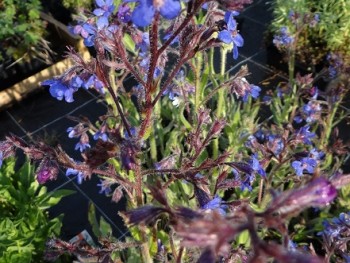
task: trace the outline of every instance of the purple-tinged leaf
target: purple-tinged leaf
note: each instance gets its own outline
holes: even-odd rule
[[[331,180],[332,185],[337,189],[340,189],[345,186],[350,184],[350,174],[346,174],[336,173],[336,174],[332,176],[330,180]]]
[[[241,181],[233,179],[227,179],[221,182],[217,185],[217,189],[221,189],[220,190],[224,189],[228,189],[232,188],[241,187],[242,183]]]
[[[215,120],[208,134],[208,138],[210,135],[210,138],[217,136],[218,136],[226,125],[226,121],[223,119],[218,119],[220,120]]]
[[[253,169],[249,164],[241,162],[231,162],[226,164],[228,164],[228,165],[237,170],[244,173],[248,174],[252,174],[254,171]]]
[[[335,187],[326,179],[322,177],[319,177],[306,185],[302,188],[285,192],[275,198],[272,202],[269,207],[263,214],[270,215],[276,213],[283,217],[287,217],[295,215],[301,212],[301,211],[310,207],[323,207],[328,205],[335,199],[337,195],[337,191]]]
[[[205,217],[199,218],[194,219],[187,222],[181,222],[176,225],[176,230],[178,235],[182,240],[182,245],[188,247],[198,247],[208,249],[208,248],[213,249],[216,254],[223,254],[228,252],[230,248],[229,243],[239,232],[243,230],[240,225],[236,224],[232,220],[228,220],[224,217],[215,211],[211,213],[207,213]]]
[[[9,142],[11,142],[15,147],[23,149],[27,147],[29,147],[28,143],[24,141],[24,140],[17,136],[13,134],[10,134],[12,135],[6,137],[6,141]]]
[[[154,186],[150,186],[149,188],[151,192],[151,194],[154,198],[156,200],[161,204],[165,206],[166,207],[168,207],[168,202],[166,196],[166,195],[160,181],[156,181],[158,182],[154,183]]]
[[[204,207],[210,200],[210,198],[209,194],[204,191],[204,190],[200,188],[195,185],[194,188],[194,193],[200,207]]]
[[[195,211],[189,208],[184,207],[180,207],[176,209],[176,215],[183,219],[188,220],[198,219],[203,217],[203,215],[202,214]]]
[[[127,224],[134,225],[136,225],[142,222],[148,225],[149,224],[153,223],[156,218],[162,213],[168,212],[167,211],[167,210],[161,207],[156,207],[151,205],[147,205],[142,207],[141,207],[134,210],[130,211],[124,213],[127,219]]]
[[[137,150],[135,145],[130,141],[125,141],[121,146],[120,158],[123,166],[126,170],[133,170],[137,167],[136,158]]]

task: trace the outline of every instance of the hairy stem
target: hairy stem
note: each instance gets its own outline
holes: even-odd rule
[[[152,99],[151,96],[153,89],[152,84],[153,86],[153,80],[154,74],[158,60],[160,55],[157,50],[158,38],[158,28],[159,16],[161,15],[157,11],[153,20],[150,35],[150,62],[147,75],[147,81],[145,89],[146,89],[146,104],[150,104]]]
[[[188,58],[183,58],[179,60],[175,67],[172,71],[163,85],[161,89],[157,95],[156,96],[152,103],[153,108],[157,102],[168,87],[174,78],[177,73],[180,69],[187,59]]]
[[[203,59],[201,54],[198,54],[197,58],[196,59],[197,64],[195,70],[195,105],[196,111],[198,111],[200,104],[202,91],[201,88],[201,76]]]

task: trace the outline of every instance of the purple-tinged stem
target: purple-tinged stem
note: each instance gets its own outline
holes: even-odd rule
[[[120,38],[120,39],[116,39],[116,46],[118,50],[117,56],[118,55],[119,55],[125,66],[127,68],[137,81],[140,84],[145,87],[146,87],[146,84],[144,80],[143,80],[135,69],[136,68],[132,66],[128,60],[126,53],[122,45],[120,40],[121,38],[122,40],[122,36],[118,34],[118,35]]]
[[[125,117],[121,107],[119,103],[118,98],[114,91],[110,85],[110,84],[103,72],[99,72],[98,77],[102,80],[104,84],[107,88],[112,97],[114,102],[117,107],[118,112],[120,116],[130,138],[132,137],[132,133],[131,133],[129,125]],[[98,66],[97,68],[99,69],[100,67]]]
[[[158,27],[159,19],[160,15],[159,12],[156,12],[152,25],[150,35],[150,63],[148,71],[146,87],[145,86],[146,92],[146,104],[150,104],[151,100],[151,94],[153,91],[154,87],[152,87],[153,83],[153,78],[159,56],[157,49],[158,39]]]
[[[179,61],[165,82],[163,86],[159,92],[156,96],[152,103],[152,107],[154,107],[157,102],[165,91],[170,84],[172,80],[173,80],[175,76],[187,59],[188,58],[183,58],[179,60]]]

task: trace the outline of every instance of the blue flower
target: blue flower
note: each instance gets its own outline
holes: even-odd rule
[[[173,105],[177,107],[184,99],[195,92],[195,86],[190,83],[186,80],[184,71],[180,70],[176,75],[175,79],[173,84],[169,86],[169,88],[163,92],[163,95],[168,95],[169,99],[171,100]]]
[[[302,112],[304,116],[303,116],[306,121],[308,123],[316,121],[319,119],[321,112],[321,107],[319,102],[311,100],[312,101],[310,101],[302,107]]]
[[[75,150],[80,150],[80,152],[82,152],[88,148],[92,148],[91,147],[89,143],[84,143],[80,141],[80,142],[77,143],[75,147]]]
[[[237,29],[237,25],[236,21],[233,17],[238,15],[240,13],[236,12],[232,12],[228,11],[225,13],[225,17],[224,19],[226,23],[227,27],[227,29],[221,30],[218,35],[218,39],[223,42],[227,44],[233,43],[233,58],[236,59],[238,58],[238,47],[242,47],[244,43],[242,36],[238,33]]]
[[[98,29],[101,29],[108,26],[108,19],[114,10],[113,0],[96,0],[96,4],[98,7],[93,12],[98,18],[96,24]]]
[[[82,184],[82,182],[84,178],[83,173],[79,171],[72,168],[68,168],[66,171],[66,176],[75,175],[77,176],[77,182],[78,184]]]
[[[326,58],[329,64],[329,69],[328,67],[329,72],[328,72],[330,77],[333,78],[334,78],[341,72],[343,65],[344,67],[344,62],[342,58],[339,54],[335,53],[329,53]]]
[[[93,137],[95,141],[96,140],[101,139],[101,140],[106,142],[108,140],[108,136],[105,132],[101,131],[97,131],[94,135]]]
[[[245,178],[241,181],[241,187],[240,187],[243,192],[246,188],[250,193],[252,190],[252,185],[255,179],[255,178],[254,174],[246,174]]]
[[[99,31],[103,33],[101,34],[104,35],[108,38],[113,41],[115,40],[115,35],[118,29],[119,29],[118,25],[114,25],[116,24],[103,28],[103,29]],[[113,49],[110,45],[104,45],[104,48],[110,51]]]
[[[135,49],[141,49],[139,50],[143,53],[149,52],[148,51],[150,47],[150,43],[149,34],[148,32],[144,32],[144,33],[136,35],[135,38]]]
[[[105,92],[103,83],[98,79],[96,75],[92,74],[83,84],[83,88],[88,89],[92,87],[96,89],[96,90],[102,94],[106,93]]]
[[[280,30],[279,34],[275,35],[273,41],[277,48],[282,48],[287,47],[293,43],[294,39],[288,32],[288,31],[287,27],[282,27]]]
[[[68,136],[69,138],[73,138],[77,136],[76,131],[77,130],[72,127],[69,127],[67,130]]]
[[[258,173],[260,175],[265,178],[266,177],[266,173],[264,169],[257,158],[257,154],[253,154],[251,157],[251,160],[250,158],[249,163],[254,172]]]
[[[263,102],[267,104],[265,105],[270,105],[270,104],[272,101],[272,96],[268,95],[264,95],[262,99]]]
[[[132,137],[136,137],[137,135],[137,129],[134,127],[130,127],[130,132]],[[129,135],[126,129],[124,131],[124,137],[127,141],[128,140],[132,139]]]
[[[324,227],[323,231],[317,233],[317,235],[322,236],[324,240],[328,243],[334,243],[328,245],[333,245],[342,244],[344,239],[349,237],[349,231],[348,231],[350,224],[350,212],[347,213],[340,213],[339,217],[338,218],[334,218],[330,220],[324,220],[322,223],[323,227]],[[345,261],[348,262],[350,261]]]
[[[120,21],[124,23],[129,23],[131,20],[131,14],[130,7],[126,4],[124,3],[120,5],[118,9],[117,16]]]
[[[263,143],[266,141],[266,137],[267,137],[263,130],[260,129],[258,130],[254,133],[254,137],[258,140],[258,142],[262,144]]]
[[[81,87],[83,83],[82,79],[78,76],[75,76],[71,79],[70,84],[71,86],[77,90],[77,89]]]
[[[207,210],[214,210],[218,211],[221,215],[225,215],[226,213],[227,205],[223,204],[222,199],[218,196],[216,195],[214,198],[207,203],[202,206],[202,209]]]
[[[283,150],[285,146],[284,141],[281,137],[276,135],[270,134],[267,138],[267,146],[270,151],[276,156],[279,156]]]
[[[315,14],[313,18],[311,19],[310,23],[310,27],[315,27],[320,21],[320,16],[319,14]]]
[[[325,155],[325,153],[321,151],[317,151],[317,149],[313,148],[310,152],[309,156],[316,160],[321,160]]]
[[[84,43],[86,47],[90,47],[94,46],[95,35],[96,35],[97,30],[94,26],[89,23],[81,23],[83,24],[79,24],[73,27],[72,33],[76,35],[80,35],[84,40]]]
[[[105,194],[106,196],[110,194],[112,192],[112,188],[111,190],[110,186],[106,180],[101,180],[100,178],[100,183],[96,185],[101,188],[99,192],[99,194]]]
[[[257,99],[260,94],[261,89],[260,87],[255,85],[251,85],[251,90],[250,94],[253,98]]]
[[[289,238],[288,245],[288,250],[291,251],[296,252],[297,250],[297,244],[291,240]]]
[[[232,171],[234,177],[236,181],[241,183],[240,187],[243,192],[246,188],[248,191],[252,191],[252,185],[255,179],[254,171],[250,164],[248,164],[240,162],[235,162],[231,164],[233,164]],[[242,180],[239,172],[239,171],[244,173],[244,177]]]
[[[160,12],[163,17],[167,19],[172,19],[178,16],[181,10],[180,1],[174,0],[162,0],[158,1],[148,0],[123,0],[126,2],[138,2],[138,4],[134,10],[132,14],[132,20],[134,24],[138,26],[143,27],[150,25],[156,12]]]
[[[261,89],[259,86],[254,85],[250,84],[250,89],[247,89],[242,99],[245,102],[247,102],[249,97],[250,96],[254,98],[255,99],[257,99],[259,96]]]
[[[242,97],[242,100],[247,103],[249,96],[251,96],[256,99],[258,97],[261,90],[261,88],[255,85],[250,84],[244,77],[238,77],[234,79],[231,84],[231,88],[230,92],[235,94],[237,97],[238,98]]]
[[[307,126],[309,125],[305,126],[300,129],[299,130],[296,135],[296,140],[300,140],[302,142],[306,144],[311,145],[312,143],[311,139],[315,137],[316,136],[315,133],[309,131],[310,127],[311,126]]]
[[[303,121],[303,119],[300,115],[296,115],[294,118],[294,121],[299,124]]]
[[[54,97],[58,100],[62,100],[64,98],[66,102],[70,103],[74,101],[73,97],[73,93],[77,91],[79,87],[78,85],[79,83],[78,78],[73,78],[71,82],[71,84],[69,84],[65,82],[60,78],[54,78],[42,82],[41,85],[46,85],[51,86],[49,90],[52,97]]]
[[[309,157],[305,157],[301,159],[302,160],[292,162],[292,166],[298,176],[302,176],[304,172],[305,171],[310,174],[313,174],[315,169],[317,165],[317,161],[314,159]]]

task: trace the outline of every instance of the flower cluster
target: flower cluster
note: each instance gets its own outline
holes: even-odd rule
[[[334,254],[338,256],[346,262],[350,259],[349,249],[348,242],[350,235],[350,212],[346,213],[340,213],[339,217],[334,218],[330,220],[324,220],[323,225],[324,229],[317,234],[322,237],[324,244],[324,248],[326,249],[329,259]]]
[[[308,103],[303,106],[300,112],[300,115],[297,115],[294,119],[297,123],[301,123],[304,119],[307,123],[311,123],[319,120],[322,112],[322,109],[319,101],[315,100],[310,100]]]
[[[288,28],[286,27],[282,27],[279,32],[279,34],[275,35],[273,40],[273,44],[279,49],[285,49],[292,45],[294,41],[294,37],[288,32]]]
[[[168,96],[174,106],[179,106],[180,102],[185,101],[187,97],[195,92],[195,88],[194,85],[190,84],[185,78],[185,74],[183,70],[180,70],[174,79],[174,83],[162,94]]]
[[[64,77],[60,77],[47,80],[41,82],[41,85],[46,86],[50,86],[49,90],[52,97],[56,98],[58,100],[64,100],[69,103],[74,102],[73,94],[79,90],[79,88],[89,89],[90,88],[94,88],[100,92],[104,93],[103,89],[103,85],[101,81],[94,75],[90,75],[82,74],[85,76],[72,76],[69,80]]]
[[[293,161],[291,165],[295,171],[297,176],[301,176],[306,172],[310,174],[313,174],[318,163],[324,155],[324,153],[320,152],[319,153],[316,149],[312,149],[309,154],[305,157],[298,157],[297,160]]]
[[[151,0],[127,0],[124,2],[137,2],[137,4],[131,15],[131,19],[134,24],[141,27],[145,27],[151,24],[155,14],[159,12],[161,16],[167,19],[173,19],[178,16],[181,10],[181,6],[180,1],[176,0],[153,1]]]

